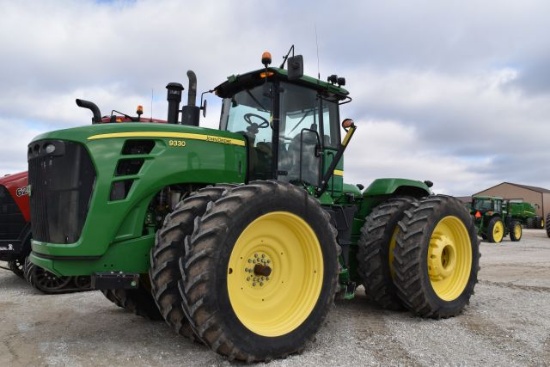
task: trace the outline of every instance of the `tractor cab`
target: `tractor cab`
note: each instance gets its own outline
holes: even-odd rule
[[[285,61],[280,68],[268,67],[272,57],[265,52],[262,60],[266,68],[244,74],[230,77],[215,89],[216,94],[223,98],[220,130],[224,130],[239,133],[246,137],[248,149],[248,181],[271,179],[319,188],[326,186],[332,191],[342,191],[343,181],[343,163],[340,158],[345,147],[341,143],[339,105],[350,101],[347,90],[343,89],[344,79],[333,76],[326,82],[306,76],[294,69],[302,69],[301,56],[291,57],[289,61],[289,70],[283,69]]]
[[[494,213],[501,213],[503,210],[503,198],[499,197],[472,197],[472,209],[476,217],[488,213],[488,215],[492,215]]]

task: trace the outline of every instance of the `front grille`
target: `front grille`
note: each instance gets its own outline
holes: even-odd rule
[[[18,239],[26,223],[25,219],[18,206],[6,187],[0,185],[0,240],[13,240]]]
[[[31,197],[30,201],[33,238],[39,241],[54,243],[74,243],[79,239],[85,222],[96,176],[95,169],[88,153],[82,144],[62,141],[38,141],[30,144],[28,153],[29,169],[29,182],[31,189]]]

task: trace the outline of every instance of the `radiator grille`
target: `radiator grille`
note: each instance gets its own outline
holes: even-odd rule
[[[51,243],[74,243],[79,239],[85,222],[96,176],[95,169],[88,153],[82,144],[62,141],[40,141],[31,143],[28,154],[29,168],[29,181],[31,189],[30,197],[33,239]]]

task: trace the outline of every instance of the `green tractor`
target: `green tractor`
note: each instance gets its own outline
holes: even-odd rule
[[[492,243],[499,243],[509,234],[510,240],[515,242],[520,240],[522,236],[522,225],[520,212],[514,209],[509,200],[505,200],[501,197],[483,196],[472,196],[471,214],[474,218],[474,222],[477,229],[477,233],[484,239]]]
[[[260,70],[232,76],[212,90],[223,100],[219,130],[198,127],[200,112],[205,104],[195,105],[196,82],[190,83],[188,104],[180,108],[182,84],[168,84],[168,124],[101,124],[50,132],[37,137],[29,144],[28,153],[33,239],[31,261],[58,275],[90,275],[93,288],[102,290],[110,301],[145,317],[161,317],[180,334],[199,341],[232,360],[265,361],[301,352],[316,335],[335,299],[351,299],[362,284],[370,300],[386,309],[406,308],[418,316],[437,319],[455,316],[467,305],[476,285],[479,263],[479,244],[471,217],[460,201],[449,196],[431,194],[431,183],[405,179],[377,179],[367,187],[344,183],[343,154],[357,126],[348,118],[340,125],[339,105],[351,101],[343,78],[332,75],[327,82],[303,75],[303,59],[290,50],[280,67],[270,67],[271,55],[264,53]],[[341,125],[346,133],[341,139]]]

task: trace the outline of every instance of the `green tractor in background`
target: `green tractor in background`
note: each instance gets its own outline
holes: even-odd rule
[[[511,218],[518,221],[526,228],[541,229],[545,227],[545,223],[543,217],[537,214],[537,208],[540,205],[526,202],[521,199],[503,199],[506,207],[507,213]]]
[[[161,317],[180,334],[204,343],[227,358],[245,361],[265,361],[301,352],[316,334],[336,298],[351,299],[362,284],[370,300],[385,309],[407,309],[420,317],[445,318],[460,314],[473,294],[479,267],[479,243],[471,217],[460,201],[453,197],[431,194],[431,182],[395,178],[377,179],[367,187],[344,183],[343,153],[357,127],[350,118],[340,123],[339,105],[351,101],[343,79],[332,74],[327,82],[303,75],[303,57],[294,55],[293,46],[280,67],[270,67],[271,54],[262,55],[263,69],[231,76],[212,91],[223,100],[219,130],[198,127],[202,104],[196,107],[196,81],[190,82],[188,104],[180,109],[182,84],[168,84],[168,124],[104,124],[54,131],[38,136],[29,144],[28,153],[33,239],[31,261],[57,275],[90,275],[93,288],[102,290],[110,301],[149,318]]]
[[[515,242],[520,240],[522,236],[522,218],[523,212],[514,209],[514,205],[509,200],[505,200],[501,197],[483,196],[472,196],[471,214],[474,218],[474,222],[479,236],[492,243],[498,243],[502,242],[503,238],[510,234],[510,240]]]
[[[536,207],[538,207],[538,204],[534,204],[520,200],[508,200],[508,209],[509,213],[513,218],[518,220],[527,228],[540,229],[545,228],[545,222],[542,216],[538,216]]]

